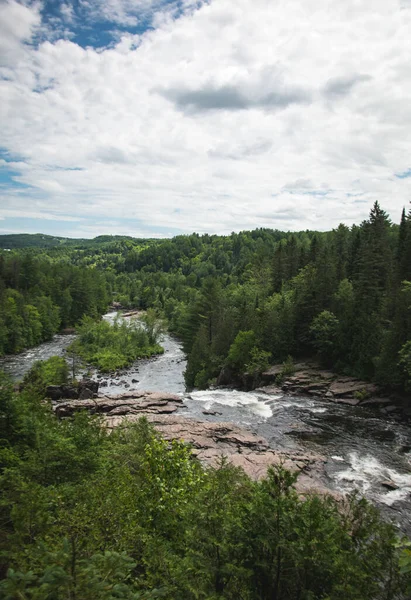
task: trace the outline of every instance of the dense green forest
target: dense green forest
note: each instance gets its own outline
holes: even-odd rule
[[[42,394],[46,384],[68,375],[64,359],[52,359],[36,367],[25,379],[22,390],[17,394],[6,377],[0,373],[0,581],[0,597],[6,600],[149,600],[157,598],[172,600],[391,600],[403,598],[410,587],[411,555],[405,541],[397,542],[394,527],[381,521],[377,511],[365,501],[353,497],[342,504],[329,497],[308,496],[301,498],[294,489],[295,476],[279,467],[270,471],[265,481],[253,482],[240,470],[222,462],[218,468],[204,469],[182,442],[169,443],[160,438],[144,420],[108,435],[98,420],[80,412],[72,419],[57,420]]]
[[[60,326],[73,325],[84,315],[96,316],[103,311],[109,299],[119,301],[124,307],[153,308],[168,320],[169,328],[183,340],[188,359],[186,382],[189,387],[205,387],[215,381],[223,368],[235,378],[245,371],[257,374],[268,364],[294,358],[316,356],[327,366],[340,372],[371,380],[393,389],[409,391],[411,386],[411,213],[404,210],[399,225],[394,224],[376,202],[367,220],[350,228],[344,225],[326,233],[307,231],[294,233],[263,229],[224,236],[194,234],[166,240],[142,240],[104,236],[87,242],[44,249],[36,247],[3,253],[0,259],[0,301],[4,307],[2,352],[13,352],[46,337]],[[36,323],[45,301],[56,308],[54,325],[32,332],[31,317]],[[26,331],[16,338],[16,331]]]
[[[107,287],[104,274],[98,271],[75,266],[66,261],[52,261],[45,255],[38,256],[29,252],[0,254],[0,354],[15,353],[49,339],[62,328],[75,325],[86,315],[96,318],[105,311],[108,303]]]
[[[218,468],[203,469],[183,443],[163,441],[143,419],[137,425],[108,434],[98,419],[79,413],[72,419],[57,420],[44,396],[48,384],[65,382],[69,372],[64,360],[56,357],[34,366],[16,393],[7,377],[0,372],[0,597],[9,600],[99,599],[238,600],[395,600],[411,593],[411,549],[397,540],[395,528],[381,521],[377,511],[366,502],[354,497],[341,504],[329,497],[299,496],[294,488],[295,476],[280,468],[271,470],[262,482],[251,481],[244,473],[223,462]],[[76,351],[88,361],[110,370],[115,360],[118,367],[155,348],[160,333],[158,316],[167,321],[169,329],[182,339],[188,356],[186,385],[206,388],[223,371],[234,381],[246,372],[257,378],[269,363],[316,356],[327,366],[403,392],[411,391],[411,211],[395,226],[376,202],[367,221],[351,228],[341,225],[331,232],[283,232],[265,229],[222,236],[192,234],[159,241],[105,236],[92,240],[43,246],[25,236],[21,247],[0,251],[0,354],[16,352],[47,339],[62,328],[77,326],[79,334]],[[112,302],[146,311],[146,331],[98,320]]]

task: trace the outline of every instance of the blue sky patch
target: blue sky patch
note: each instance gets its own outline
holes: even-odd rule
[[[141,35],[153,28],[153,18],[158,11],[169,11],[175,20],[184,14],[183,2],[179,0],[159,0],[150,6],[146,7],[138,2],[128,3],[121,12],[117,12],[102,0],[96,2],[95,0],[85,1],[73,0],[66,2],[59,0],[46,0],[41,11],[43,26],[57,38],[67,38],[82,47],[105,48],[116,43],[122,34]],[[40,43],[44,34],[44,29],[36,41]],[[203,2],[202,0],[196,3],[199,7]]]
[[[395,174],[396,177],[400,179],[403,179],[411,177],[411,168],[402,173]]]

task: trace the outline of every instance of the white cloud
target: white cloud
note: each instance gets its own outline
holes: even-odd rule
[[[375,198],[397,219],[410,196],[411,179],[394,177],[410,168],[411,124],[411,66],[409,60],[411,52],[411,6],[400,0],[375,0],[372,7],[364,0],[319,0],[314,8],[303,0],[275,3],[270,0],[216,0],[202,4],[185,2],[187,14],[173,20],[174,5],[167,9],[162,2],[114,0],[83,4],[84,10],[100,10],[102,18],[130,26],[144,11],[157,9],[156,28],[138,36],[124,34],[115,47],[97,50],[82,48],[69,40],[47,41],[36,48],[25,45],[39,23],[39,5],[26,6],[10,1],[0,7],[10,32],[2,40],[9,63],[8,80],[0,81],[2,145],[12,154],[25,160],[13,164],[19,183],[30,187],[13,189],[1,198],[0,217],[19,210],[23,216],[50,214],[63,218],[93,220],[88,229],[83,223],[81,235],[108,231],[104,219],[134,219],[140,223],[139,236],[146,227],[168,232],[175,230],[225,232],[263,226],[285,229],[328,229],[342,221],[348,224],[365,219]],[[15,14],[21,14],[23,23],[14,26]]]
[[[7,0],[0,3],[0,68],[13,66],[25,53],[24,43],[30,41],[36,29],[40,26],[41,22],[40,10],[41,6],[39,2],[31,5],[30,7],[14,0]]]

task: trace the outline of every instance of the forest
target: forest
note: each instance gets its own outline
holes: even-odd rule
[[[257,483],[223,460],[216,468],[204,468],[183,442],[167,442],[144,420],[108,434],[99,418],[80,412],[73,418],[57,419],[46,397],[47,385],[67,383],[70,373],[64,359],[55,357],[34,366],[17,388],[0,371],[0,597],[9,600],[153,600],[391,600],[408,598],[411,591],[411,548],[394,527],[382,520],[377,510],[355,494],[340,502],[331,496],[299,495],[294,488],[297,476],[279,467],[273,468]],[[163,351],[158,343],[163,324],[182,340],[188,358],[185,380],[188,388],[205,388],[215,383],[222,371],[235,382],[245,372],[257,379],[266,366],[313,356],[329,368],[374,382],[407,398],[411,390],[411,211],[404,211],[397,226],[375,202],[368,219],[352,228],[342,225],[329,232],[306,231],[294,233],[263,229],[224,236],[191,234],[161,241],[105,236],[91,240],[52,241],[46,236],[2,236],[0,255],[0,355],[16,353],[52,338],[57,331],[77,329],[78,336],[72,351],[104,371],[116,370],[140,357]],[[124,308],[145,310],[145,328],[127,327],[119,321],[111,326],[100,318],[114,301]]]
[[[339,503],[331,496],[299,495],[293,487],[297,477],[279,466],[271,469],[261,482],[252,481],[240,470],[223,461],[215,468],[203,468],[183,442],[163,440],[144,419],[131,426],[118,428],[109,435],[98,419],[80,411],[73,419],[57,419],[44,397],[45,385],[54,380],[64,381],[68,370],[63,358],[53,358],[32,369],[17,392],[0,372],[0,597],[6,600],[153,600],[160,597],[170,600],[401,600],[411,591],[411,552],[407,541],[399,539],[395,527],[382,521],[376,508],[354,495]]]
[[[350,228],[342,224],[330,232],[307,231],[294,233],[263,229],[223,236],[209,235],[180,235],[168,240],[139,240],[131,238],[104,236],[85,242],[81,240],[50,247],[47,235],[42,248],[36,235],[30,248],[27,234],[20,241],[24,248],[0,252],[0,353],[14,353],[47,339],[61,328],[77,326],[85,316],[98,318],[112,301],[117,301],[125,308],[153,309],[167,321],[169,329],[183,341],[189,359],[185,376],[187,387],[205,388],[214,383],[223,369],[234,378],[245,371],[257,375],[269,364],[316,356],[327,368],[377,383],[384,388],[407,394],[411,389],[411,212],[403,210],[399,226],[393,223],[376,201],[367,220]],[[13,244],[19,244],[18,236],[13,236]],[[7,246],[6,235],[1,244]]]

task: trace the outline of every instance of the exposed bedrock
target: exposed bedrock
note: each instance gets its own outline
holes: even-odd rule
[[[269,466],[283,464],[285,468],[300,472],[297,488],[302,492],[315,491],[322,493],[331,493],[321,482],[324,472],[325,458],[317,454],[304,451],[280,452],[273,450],[265,439],[244,428],[228,422],[218,422],[202,421],[175,414],[178,409],[182,407],[183,401],[179,396],[166,393],[137,391],[114,396],[102,396],[93,399],[79,400],[68,400],[55,405],[54,410],[59,417],[72,416],[77,410],[87,410],[94,414],[101,414],[107,427],[111,429],[125,424],[134,422],[143,416],[168,440],[176,439],[184,441],[191,446],[194,455],[205,464],[216,465],[224,456],[234,465],[242,468],[252,479],[259,479],[265,475]]]

